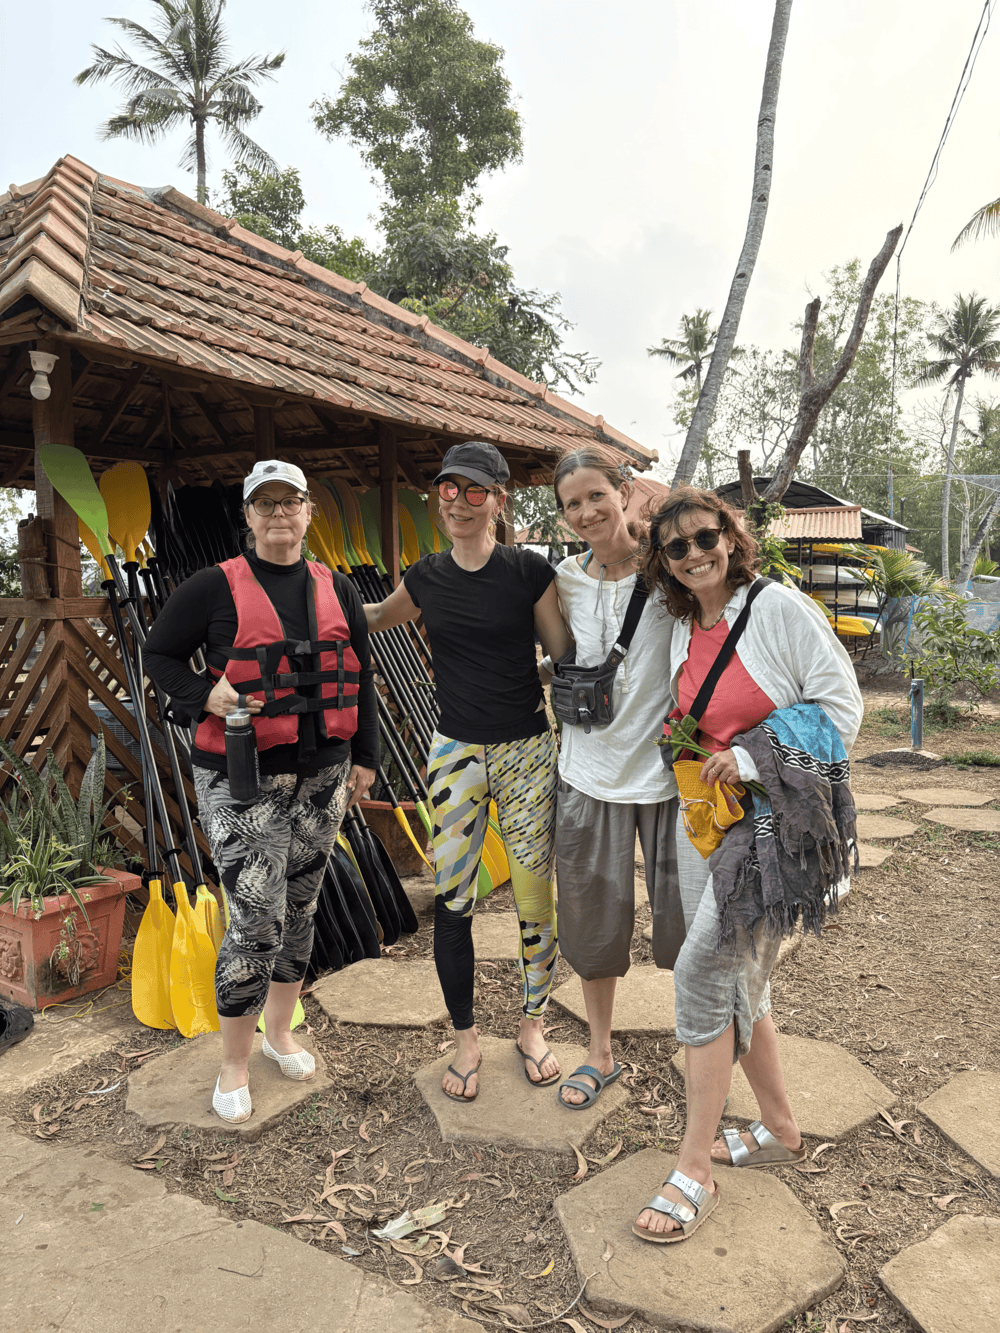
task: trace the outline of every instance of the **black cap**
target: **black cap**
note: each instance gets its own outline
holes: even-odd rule
[[[431,485],[436,485],[450,474],[458,474],[484,486],[503,485],[509,479],[510,473],[505,460],[492,444],[482,441],[469,441],[450,447],[444,457],[441,469]]]

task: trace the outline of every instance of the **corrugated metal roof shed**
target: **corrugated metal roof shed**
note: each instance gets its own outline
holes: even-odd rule
[[[806,509],[788,509],[781,518],[773,520],[769,527],[769,534],[780,540],[843,541],[860,541],[862,536],[861,506],[832,506]]]

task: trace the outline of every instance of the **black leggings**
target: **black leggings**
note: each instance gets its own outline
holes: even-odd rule
[[[473,1000],[474,988],[474,952],[472,934],[472,912],[462,915],[449,909],[439,894],[435,899],[433,955],[446,1006],[455,1029],[468,1029],[474,1026]]]

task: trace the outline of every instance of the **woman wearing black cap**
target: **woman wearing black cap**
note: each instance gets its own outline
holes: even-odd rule
[[[257,463],[243,483],[244,515],[249,529],[246,554],[196,573],[171,595],[150,632],[144,652],[145,669],[170,698],[175,710],[199,721],[191,755],[200,819],[225,891],[230,920],[219,953],[215,978],[222,1039],[222,1067],[213,1098],[214,1111],[225,1121],[241,1122],[251,1115],[248,1063],[260,1013],[265,1019],[264,1055],[277,1063],[284,1076],[301,1081],[313,1077],[316,1062],[297,1042],[289,1029],[312,949],[314,913],[326,865],[346,809],[368,794],[378,755],[377,718],[366,622],[358,595],[350,580],[302,557],[302,545],[312,512],[305,476],[296,465],[268,459]],[[225,753],[225,718],[244,696],[252,714],[260,761],[260,797],[252,803],[239,803],[230,792]],[[192,671],[189,660],[199,646],[206,650],[210,680]],[[257,657],[260,648],[271,648],[272,667]],[[346,670],[338,683],[338,648]]]
[[[435,917],[434,956],[440,982],[455,1031],[457,1054],[442,1083],[444,1093],[455,1100],[473,1101],[478,1094],[480,1053],[473,1011],[474,960],[471,922],[490,799],[496,801],[521,931],[522,1016],[517,1044],[525,1063],[525,1077],[535,1086],[549,1086],[562,1072],[543,1040],[543,1020],[557,955],[552,873],[557,751],[548,725],[536,663],[535,630],[548,654],[560,657],[571,645],[558,608],[552,567],[541,555],[495,542],[495,525],[506,500],[507,464],[492,444],[472,441],[449,448],[436,480],[442,516],[454,545],[450,551],[426,555],[406,571],[403,582],[384,603],[364,605],[370,631],[386,629],[422,614],[432,652],[441,717],[428,760],[428,784],[434,813]]]

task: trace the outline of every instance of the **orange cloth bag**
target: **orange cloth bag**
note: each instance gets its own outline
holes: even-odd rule
[[[699,776],[705,760],[693,760],[679,760],[672,765],[678,785],[681,811],[688,837],[703,858],[707,859],[720,844],[727,830],[745,816],[740,800],[746,792],[741,783],[727,783],[718,781],[713,785],[703,782]]]

